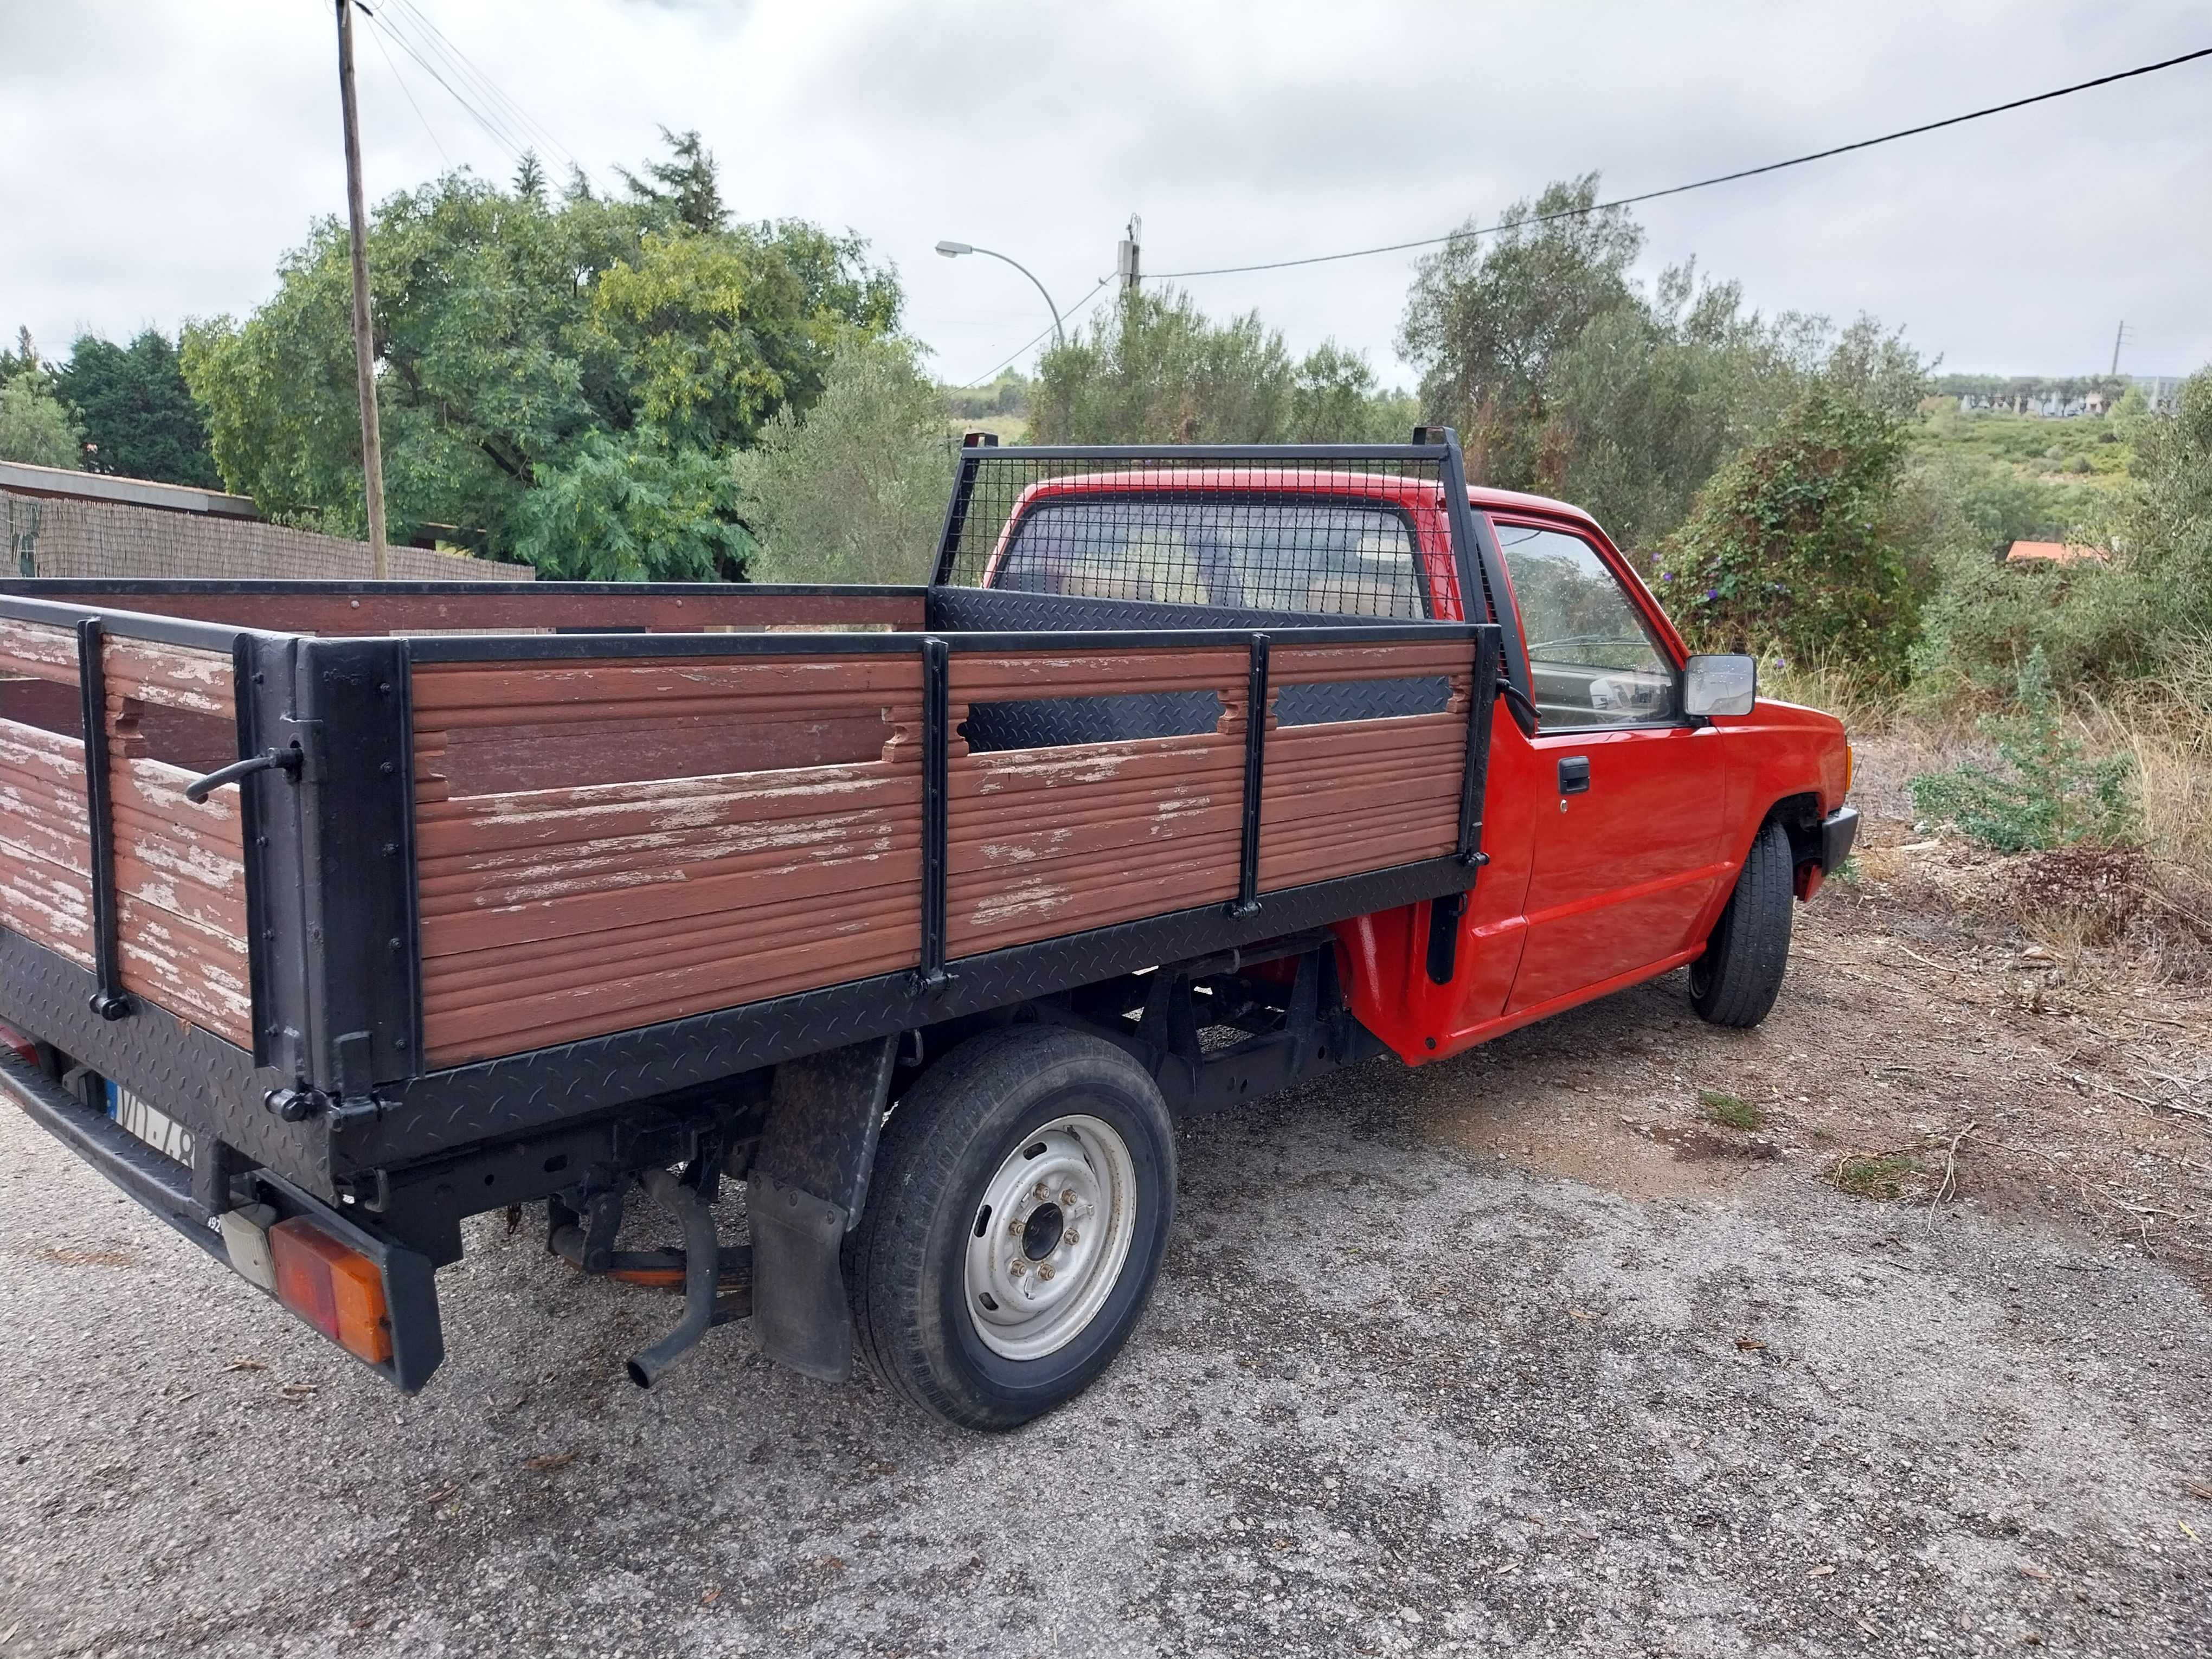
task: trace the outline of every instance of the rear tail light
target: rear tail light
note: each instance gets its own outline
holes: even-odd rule
[[[375,1261],[323,1231],[307,1217],[294,1217],[269,1229],[268,1241],[275,1270],[276,1294],[284,1306],[362,1359],[375,1365],[387,1363],[392,1358],[391,1325],[381,1270]]]
[[[12,1050],[27,1064],[34,1067],[40,1066],[36,1043],[33,1040],[3,1024],[0,1024],[0,1044]]]

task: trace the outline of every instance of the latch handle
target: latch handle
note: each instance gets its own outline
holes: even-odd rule
[[[187,799],[198,804],[204,801],[213,790],[236,782],[254,773],[267,769],[280,769],[296,775],[301,767],[304,757],[301,749],[295,746],[280,750],[272,750],[239,761],[200,777],[185,786],[184,793]]]

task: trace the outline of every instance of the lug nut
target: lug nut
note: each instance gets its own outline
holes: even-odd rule
[[[1073,1189],[1070,1188],[1063,1190],[1060,1201],[1063,1207],[1071,1208],[1076,1204],[1077,1196]]]
[[[1018,1279],[1027,1272],[1027,1263],[1024,1258],[1018,1256],[1011,1261],[1008,1271],[1011,1276]]]
[[[1054,1277],[1055,1269],[1051,1262],[1048,1261],[1039,1266],[1037,1272],[1040,1279],[1048,1280]]]
[[[1066,1230],[1063,1235],[1062,1242],[1065,1245],[1073,1246],[1079,1243],[1079,1233],[1073,1227]]]
[[[1040,1182],[1034,1186],[1032,1196],[1039,1201],[1048,1201],[1051,1195],[1045,1184]]]

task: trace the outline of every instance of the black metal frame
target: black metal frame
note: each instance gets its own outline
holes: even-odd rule
[[[526,599],[532,597],[691,598],[719,591],[754,596],[912,598],[927,590],[911,584],[785,584],[591,581],[500,581],[481,582],[349,580],[0,577],[0,596],[68,603],[71,596],[179,596],[201,594],[222,596],[495,597]],[[226,632],[238,631],[234,624],[200,623]]]
[[[1449,427],[1416,427],[1407,445],[1243,445],[1010,446],[964,443],[932,570],[931,593],[962,592],[950,584],[981,466],[1029,463],[1160,464],[1243,463],[1284,468],[1368,464],[1436,466],[1444,498],[1462,605],[1473,619],[1501,625],[1504,673],[1525,697],[1534,694],[1525,645],[1510,625],[1510,592],[1501,549],[1470,501],[1462,447],[1456,430]],[[1253,494],[1280,498],[1297,492],[1255,489]],[[1425,608],[1430,604],[1425,582],[1422,584]],[[1155,610],[1200,608],[1153,606]]]

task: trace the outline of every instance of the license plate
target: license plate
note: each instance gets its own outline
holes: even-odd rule
[[[131,1092],[110,1081],[107,1085],[107,1115],[129,1133],[163,1155],[189,1167],[195,1155],[192,1133]]]

